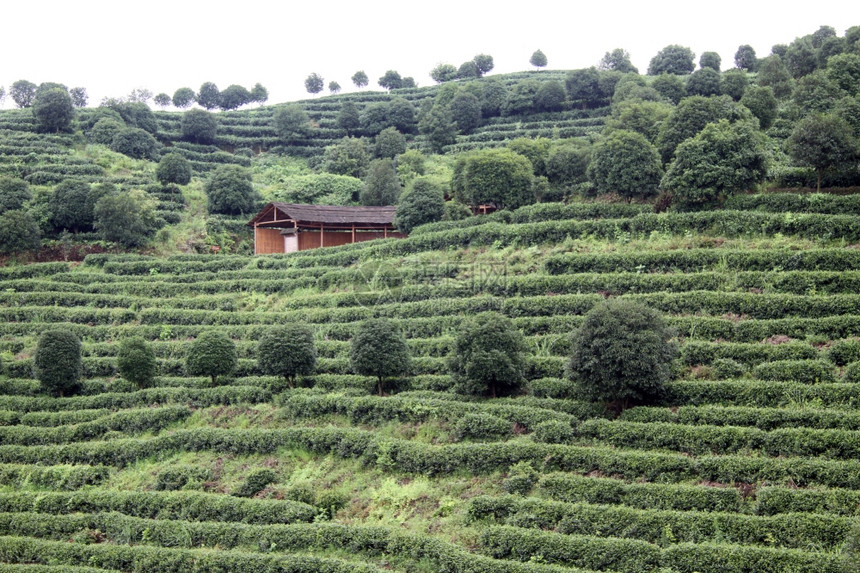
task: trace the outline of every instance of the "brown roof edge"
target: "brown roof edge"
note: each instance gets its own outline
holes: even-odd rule
[[[270,212],[271,208],[277,209],[279,218],[292,219],[298,221],[337,224],[359,224],[392,225],[396,206],[342,206],[293,204],[277,202],[270,202],[247,225],[254,226],[265,213]]]

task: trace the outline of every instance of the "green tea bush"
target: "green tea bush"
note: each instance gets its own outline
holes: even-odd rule
[[[76,335],[66,330],[48,330],[40,336],[33,359],[33,375],[39,380],[46,391],[56,395],[62,396],[73,393],[78,390],[82,370],[81,355],[81,343]]]
[[[204,468],[186,465],[165,468],[158,472],[155,483],[153,487],[154,491],[174,491],[183,489],[187,487],[194,489],[200,488],[202,482],[213,479],[210,472]]]
[[[157,368],[155,356],[151,346],[141,337],[124,338],[120,343],[117,355],[117,368],[122,377],[135,385],[139,388],[143,388],[151,384]]]
[[[712,364],[712,371],[715,378],[720,379],[729,379],[742,377],[747,371],[746,367],[741,363],[730,358],[717,358]]]
[[[232,495],[240,497],[252,497],[261,492],[264,488],[278,479],[277,475],[273,470],[266,468],[256,468],[249,473],[239,487]]]
[[[752,373],[753,377],[763,380],[791,381],[810,384],[835,382],[836,378],[832,364],[824,360],[778,360],[760,364],[753,369]]]
[[[503,439],[511,435],[511,424],[507,421],[501,418],[487,414],[466,414],[456,422],[454,430],[457,440],[469,439],[487,441]]]
[[[573,429],[570,425],[560,421],[549,420],[535,425],[533,436],[536,441],[547,443],[555,443],[557,444],[570,442],[575,437],[575,433]]]
[[[833,344],[827,351],[827,358],[837,366],[845,366],[850,363],[860,361],[860,339],[856,338],[852,338],[839,341]]]

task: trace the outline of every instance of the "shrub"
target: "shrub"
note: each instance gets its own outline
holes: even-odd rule
[[[89,138],[94,143],[110,146],[114,138],[119,132],[125,128],[124,124],[120,121],[109,117],[105,117],[98,120],[89,132]]]
[[[136,159],[141,159],[156,160],[160,145],[152,135],[144,129],[136,128],[125,128],[118,131],[111,142],[110,146],[112,150]]]
[[[157,491],[174,491],[183,489],[196,482],[197,484],[209,480],[212,476],[206,469],[187,465],[180,465],[182,466],[169,467],[162,470],[157,474],[155,483],[153,489]]]
[[[233,341],[220,331],[210,330],[200,334],[191,345],[186,358],[186,369],[189,375],[199,375],[210,376],[214,386],[219,375],[230,375],[238,365],[238,359],[236,347]]]
[[[827,353],[827,358],[837,366],[844,366],[850,363],[860,361],[860,339],[856,338],[838,341],[830,347]]]
[[[287,382],[290,388],[294,388],[296,375],[313,375],[317,359],[317,354],[313,339],[313,333],[307,326],[294,324],[277,327],[270,329],[261,337],[257,350],[259,367],[262,372],[269,375],[283,376]]]
[[[523,461],[515,464],[511,467],[508,473],[508,477],[503,481],[502,486],[507,493],[518,494],[525,496],[530,492],[539,479],[540,475],[532,466],[531,462]]]
[[[843,382],[852,383],[860,383],[860,361],[856,362],[853,362],[847,365],[843,377]]]
[[[677,345],[669,339],[674,335],[658,312],[633,301],[610,299],[592,308],[585,317],[582,327],[574,333],[572,340],[573,351],[568,366],[569,375],[578,385],[581,396],[591,401],[614,402],[617,407],[625,407],[632,401],[644,401],[654,399],[661,394],[663,386],[671,377],[673,360],[678,354]]]
[[[779,360],[760,364],[753,369],[753,376],[759,380],[791,381],[810,384],[836,381],[832,364],[824,360]]]
[[[411,368],[411,357],[405,338],[397,326],[389,320],[384,318],[366,320],[360,323],[354,336],[351,341],[350,352],[350,365],[353,371],[359,374],[377,377],[378,393],[382,397],[384,380],[391,377],[408,373]]]
[[[410,187],[403,193],[399,199],[394,219],[394,225],[401,231],[408,234],[415,227],[423,224],[441,220],[445,214],[445,208],[444,193],[440,185],[428,178],[421,177],[414,180]]]
[[[493,415],[482,413],[475,413],[473,414],[467,414],[459,418],[455,425],[455,435],[458,440],[469,438],[477,440],[497,440],[511,435],[511,423],[508,421]]]
[[[203,110],[193,109],[184,113],[182,117],[181,124],[182,138],[187,141],[199,144],[210,144],[215,142],[218,124],[216,118],[212,113]]]
[[[150,345],[141,337],[132,337],[121,340],[117,356],[117,368],[123,378],[135,384],[140,388],[144,388],[150,384],[156,372],[156,362],[155,355]]]
[[[741,363],[735,360],[728,358],[718,358],[713,361],[712,368],[715,378],[720,379],[727,379],[738,378],[742,376],[746,373],[746,367]]]
[[[50,330],[43,333],[39,338],[33,360],[33,369],[34,377],[40,381],[43,389],[55,395],[63,396],[73,393],[78,390],[82,371],[81,348],[81,342],[75,334],[67,330]]]
[[[478,314],[462,324],[455,341],[453,354],[449,357],[448,366],[461,391],[475,395],[488,394],[494,398],[501,393],[510,394],[519,389],[524,380],[525,362],[525,343],[521,332],[515,328],[510,319],[496,312],[490,311]]]
[[[156,172],[156,178],[164,185],[170,184],[185,185],[190,182],[192,175],[191,167],[188,161],[179,153],[172,152],[164,155],[159,162]]]
[[[26,181],[16,178],[4,176],[0,176],[0,214],[4,213],[8,211],[21,209],[24,203],[32,199],[32,195],[29,189],[29,185]]]
[[[557,420],[548,420],[535,425],[533,437],[536,441],[547,443],[566,443],[570,441],[574,438],[574,431],[570,424]]]
[[[10,254],[16,252],[38,249],[41,244],[41,231],[38,224],[26,210],[8,210],[0,214],[0,254]]]
[[[233,495],[239,497],[253,497],[270,484],[277,481],[277,476],[273,470],[266,468],[258,468],[251,471],[247,476],[239,488]]]
[[[207,196],[207,205],[210,214],[240,215],[249,213],[254,210],[256,195],[251,182],[251,176],[244,168],[234,165],[222,165],[214,171],[204,186],[204,190]]]

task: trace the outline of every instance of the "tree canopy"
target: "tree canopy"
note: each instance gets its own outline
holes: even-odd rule
[[[377,378],[378,395],[383,396],[385,380],[397,376],[407,374],[411,369],[411,356],[404,336],[397,326],[387,318],[377,318],[364,320],[359,324],[350,344],[350,365],[352,370],[358,374]]]
[[[256,194],[252,185],[250,173],[245,169],[236,165],[223,165],[214,170],[204,187],[207,198],[208,212],[214,214],[236,215],[253,213],[256,201]]]
[[[307,326],[298,324],[287,324],[270,328],[261,337],[257,347],[257,354],[260,370],[266,374],[274,376],[283,376],[287,382],[290,388],[294,388],[296,376],[313,374],[316,366],[317,354],[313,338],[313,333]]]
[[[305,79],[304,84],[307,92],[315,95],[319,93],[323,90],[324,85],[324,81],[323,77],[316,73],[312,73]]]
[[[351,80],[356,87],[361,88],[365,87],[369,84],[369,79],[367,75],[364,71],[361,70],[354,73]]]
[[[648,67],[648,75],[658,75],[665,73],[680,75],[690,74],[695,68],[694,60],[695,55],[690,48],[674,44],[665,47],[656,54],[651,60]]]
[[[161,184],[166,185],[171,184],[180,185],[186,185],[191,181],[192,173],[190,164],[184,156],[176,152],[172,152],[163,155],[156,169],[156,177]]]
[[[836,114],[811,114],[797,123],[786,143],[787,151],[798,164],[814,168],[817,175],[817,188],[820,192],[822,173],[857,161],[858,155],[858,145],[850,125]]]
[[[58,133],[68,129],[75,115],[75,110],[72,99],[67,90],[58,87],[40,91],[34,98],[32,110],[41,131]]]
[[[367,206],[378,206],[395,205],[400,194],[401,188],[394,164],[391,159],[376,159],[370,163],[368,171],[360,197],[361,204]]]
[[[183,113],[181,121],[181,130],[183,139],[194,143],[203,144],[209,144],[214,143],[217,134],[218,124],[217,120],[214,114],[203,110],[193,109]]]
[[[39,380],[44,390],[52,394],[60,396],[67,396],[77,391],[82,373],[81,344],[80,340],[73,332],[63,329],[56,329],[43,332],[39,338],[33,358],[33,376]]]
[[[545,67],[548,62],[546,55],[539,49],[530,56],[529,63],[539,69]]]
[[[186,369],[188,374],[194,376],[210,376],[213,387],[216,383],[218,376],[229,375],[233,373],[238,365],[238,357],[235,344],[226,334],[216,330],[208,330],[201,333],[192,343],[186,356]]]
[[[629,199],[636,197],[650,197],[656,195],[663,172],[659,154],[654,146],[641,133],[619,130],[608,134],[594,145],[591,162],[588,168],[588,176],[600,193],[615,193]]]
[[[459,156],[455,163],[452,186],[456,198],[466,204],[475,206],[486,203],[495,203],[498,207],[512,209],[535,202],[532,193],[533,167],[528,159],[508,149],[495,148],[482,150]]]
[[[424,177],[418,177],[410,185],[401,195],[398,201],[393,224],[401,231],[408,234],[417,226],[424,224],[441,220],[445,212],[444,190],[441,185],[430,178]]]

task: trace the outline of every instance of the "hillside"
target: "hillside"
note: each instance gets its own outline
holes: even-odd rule
[[[91,255],[80,265],[55,262],[2,269],[2,353],[9,377],[2,380],[0,468],[0,562],[44,564],[9,571],[245,570],[302,571],[819,571],[852,570],[846,541],[859,524],[860,492],[858,457],[860,378],[856,337],[860,325],[857,286],[860,200],[817,196],[783,213],[788,196],[741,199],[724,212],[656,215],[639,205],[543,206],[419,228],[411,237],[279,256],[156,257]],[[596,302],[608,295],[640,300],[664,313],[682,341],[678,372],[661,403],[634,407],[615,419],[599,407],[572,399],[563,372],[569,334]],[[474,399],[455,393],[443,361],[464,318],[488,308],[507,314],[525,335],[529,349],[526,389],[512,398]],[[349,340],[360,319],[390,316],[407,335],[415,373],[375,397],[375,379],[349,374]],[[45,397],[31,376],[31,357],[40,332],[65,327],[82,337],[85,378],[81,397]],[[281,379],[259,374],[255,343],[270,324],[310,324],[319,354],[317,373],[290,390]],[[193,338],[212,328],[238,341],[239,370],[218,385],[184,374],[184,357]],[[153,388],[138,390],[115,375],[118,343],[132,333],[150,341],[161,369]],[[256,469],[269,469],[273,480],[252,499],[235,496]]]

